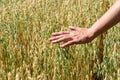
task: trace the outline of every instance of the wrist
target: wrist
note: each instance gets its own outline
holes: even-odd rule
[[[88,36],[90,40],[91,38],[91,41],[96,37],[95,32],[95,31],[92,27],[88,29]]]

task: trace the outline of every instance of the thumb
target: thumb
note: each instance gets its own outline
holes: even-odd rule
[[[80,27],[69,26],[70,30],[75,30],[75,31],[80,29],[78,28]]]

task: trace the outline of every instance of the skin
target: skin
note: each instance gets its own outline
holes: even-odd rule
[[[69,27],[71,31],[70,32],[66,31],[64,31],[52,33],[52,37],[49,39],[52,43],[56,43],[63,42],[65,43],[59,46],[62,48],[64,48],[74,44],[82,44],[91,42],[94,38],[95,38],[109,29],[120,21],[120,0],[117,0],[107,12],[98,20],[89,28],[82,28],[71,26]]]

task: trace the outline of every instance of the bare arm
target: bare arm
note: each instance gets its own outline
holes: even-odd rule
[[[120,21],[120,0],[117,0],[114,4],[102,17],[97,21],[96,21],[90,29],[92,31],[93,35],[94,38],[100,34],[104,32],[116,24]]]
[[[52,38],[50,38],[50,41],[53,43],[64,42],[66,42],[59,47],[63,47],[62,48],[69,46],[70,45],[77,44],[81,44],[90,42],[96,37],[104,32],[116,24],[120,21],[120,0],[117,0],[109,10],[98,20],[91,26],[93,27],[86,29],[88,28],[86,28],[70,27],[71,31],[72,32],[63,31],[65,32],[61,31],[63,32],[57,32],[52,34]]]

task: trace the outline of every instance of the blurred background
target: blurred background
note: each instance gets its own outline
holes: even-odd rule
[[[120,23],[98,37],[89,44],[75,45],[62,49],[58,46],[62,43],[57,44],[53,44],[48,40],[51,36],[51,33],[58,31],[65,30],[69,31],[68,26],[74,25],[72,26],[84,27],[88,28],[92,26],[92,24],[104,14],[114,2],[114,0],[0,0],[0,80],[119,80],[120,78]]]

